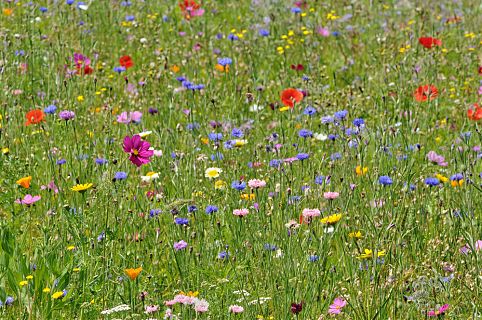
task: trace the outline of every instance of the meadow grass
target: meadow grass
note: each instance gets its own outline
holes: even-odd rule
[[[177,2],[171,1],[5,1],[1,2],[0,35],[2,42],[0,61],[0,319],[422,319],[433,317],[452,319],[481,319],[481,260],[482,238],[480,220],[482,182],[481,135],[479,131],[482,64],[482,7],[475,1],[293,1],[278,0]],[[142,133],[142,142],[132,147],[125,141]]]

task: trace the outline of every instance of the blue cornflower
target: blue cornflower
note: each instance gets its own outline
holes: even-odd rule
[[[126,21],[130,22],[135,20],[135,16],[133,15],[127,15],[125,18]]]
[[[277,159],[274,159],[269,162],[269,166],[272,167],[276,168],[280,167],[281,163],[281,161]]]
[[[323,116],[321,119],[321,123],[324,124],[326,124],[334,122],[334,118],[331,116]]]
[[[237,128],[233,128],[231,134],[233,137],[238,138],[242,138],[244,135],[243,131],[241,129]]]
[[[330,158],[333,162],[334,161],[338,160],[342,158],[342,155],[339,153],[337,152],[332,154],[331,153]]]
[[[296,155],[296,157],[297,159],[302,161],[307,159],[309,158],[309,154],[305,153],[300,153]]]
[[[277,246],[272,244],[267,243],[265,244],[264,245],[264,249],[270,251],[275,251],[279,248]]]
[[[14,298],[10,296],[7,296],[5,301],[5,305],[8,306],[12,305],[14,301]]]
[[[212,161],[220,160],[220,161],[224,159],[224,157],[222,153],[218,152],[216,154],[212,154],[210,157]]]
[[[303,82],[304,81],[309,81],[310,79],[308,76],[304,75],[302,77]]]
[[[459,173],[452,175],[450,178],[451,181],[459,181],[464,179],[463,174]]]
[[[58,165],[62,165],[66,163],[66,160],[64,159],[59,159],[61,160],[57,160],[56,164]]]
[[[225,149],[231,149],[235,146],[235,142],[232,140],[229,140],[225,141],[223,145]]]
[[[66,0],[66,4],[68,5],[72,5],[75,1],[76,0]]]
[[[211,214],[217,212],[218,212],[218,207],[214,205],[208,205],[205,210],[206,215],[207,214]]]
[[[225,57],[223,58],[218,58],[218,64],[224,67],[227,65],[231,65],[232,63],[232,59],[230,58]]]
[[[348,111],[347,110],[343,110],[341,111],[336,111],[334,115],[336,119],[341,120],[345,119],[348,113]]]
[[[125,180],[127,178],[128,174],[126,172],[120,171],[118,172],[116,172],[114,177],[116,181],[117,180]]]
[[[311,131],[307,129],[301,129],[298,133],[299,137],[304,138],[312,137],[313,135],[312,131]]]
[[[199,123],[193,122],[195,123],[189,123],[186,125],[186,129],[192,131],[200,128],[200,127]]]
[[[264,29],[260,29],[259,31],[259,35],[265,37],[269,36],[270,32],[268,30]]]
[[[228,251],[223,251],[218,254],[218,259],[225,260],[223,259],[228,259],[230,254],[229,253]]]
[[[132,5],[131,1],[122,1],[121,4],[121,6],[127,7]]]
[[[237,190],[240,191],[244,190],[246,187],[246,182],[242,181],[233,181],[231,185],[232,188]]]
[[[310,255],[308,260],[311,262],[315,262],[319,260],[319,256],[315,255]]]
[[[40,7],[39,10],[43,13],[47,12],[48,10],[48,8],[44,7]]]
[[[292,9],[291,7],[291,12],[297,14],[301,13],[303,11],[298,7],[293,7]]]
[[[230,33],[227,38],[228,38],[228,40],[234,41],[239,40],[239,37],[238,36],[231,33]]]
[[[394,184],[393,183],[392,179],[388,176],[380,176],[379,179],[379,183],[385,186],[390,185]]]
[[[107,164],[108,162],[108,160],[103,158],[96,158],[95,162],[97,163],[95,164],[102,165]]]
[[[315,184],[322,185],[324,183],[325,177],[321,175],[317,176],[316,175],[314,182],[315,180]]]
[[[208,136],[209,140],[214,141],[218,141],[223,140],[223,136],[222,133],[217,133],[211,132],[213,133],[209,133]]]
[[[328,137],[329,140],[334,141],[335,141],[338,136],[334,134],[329,134]]]
[[[316,112],[317,112],[315,108],[311,106],[307,106],[304,110],[303,113],[306,115],[312,116],[316,114]]]
[[[58,108],[54,105],[50,105],[45,108],[44,107],[44,112],[47,114],[55,114],[57,109]]]
[[[160,209],[151,209],[149,212],[149,217],[152,218],[156,217],[157,216],[161,213],[162,213],[162,210]],[[181,217],[180,219],[182,219]]]
[[[15,56],[23,56],[25,55],[25,51],[23,50],[16,50],[15,52]]]
[[[364,126],[365,123],[363,119],[361,118],[357,118],[353,120],[353,125],[357,126],[355,127],[360,127]]]
[[[194,212],[198,210],[197,206],[193,205],[189,205],[188,208],[188,212],[190,213]]]
[[[357,148],[358,146],[358,142],[355,140],[350,140],[348,143],[349,148]]]
[[[119,73],[119,74],[127,70],[126,69],[126,68],[122,66],[118,66],[114,68],[113,71]]]
[[[181,77],[177,77],[176,80],[182,83],[182,82],[186,81],[186,78],[183,76],[179,76]]]
[[[438,184],[440,183],[439,179],[432,177],[430,177],[425,179],[425,184],[426,184],[431,187],[434,186],[440,185]]]
[[[105,231],[102,231],[97,238],[97,241],[100,242],[104,240],[105,238]]]
[[[175,223],[179,225],[188,225],[189,221],[187,218],[184,218],[179,217],[175,218]]]

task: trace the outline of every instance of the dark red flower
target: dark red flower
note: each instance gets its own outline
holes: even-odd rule
[[[301,312],[302,310],[303,305],[303,301],[298,304],[299,303],[292,303],[291,306],[291,311],[293,314],[297,314]]]
[[[126,56],[122,56],[119,60],[120,65],[125,68],[127,69],[134,66],[134,64],[131,57],[127,55]]]
[[[292,64],[291,67],[292,70],[301,71],[305,70],[304,69],[304,66],[301,64],[296,65]]]
[[[442,45],[442,41],[440,39],[429,37],[422,37],[420,38],[419,39],[419,43],[426,48],[429,49],[436,46],[440,46]]]

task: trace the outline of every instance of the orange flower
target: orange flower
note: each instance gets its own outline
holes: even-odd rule
[[[428,100],[431,101],[438,97],[438,89],[433,85],[425,85],[417,88],[417,89],[414,93],[414,95],[415,99],[419,102],[424,102]]]
[[[27,189],[30,187],[30,183],[32,179],[31,175],[26,177],[24,177],[16,181],[17,184]]]
[[[428,49],[430,49],[436,46],[441,46],[442,44],[441,40],[436,38],[428,37],[423,37],[419,38],[419,43],[423,46]]]
[[[481,119],[482,119],[482,109],[477,103],[475,104],[474,105],[475,109],[472,109],[472,108],[467,111],[467,115],[470,120],[477,121]]]
[[[289,88],[284,90],[281,94],[281,99],[283,104],[288,107],[293,108],[295,103],[296,102],[301,102],[304,96],[303,93],[297,90],[292,88]]]
[[[26,117],[27,121],[26,121],[25,125],[28,126],[32,124],[37,124],[43,121],[44,121],[44,119],[45,115],[43,111],[39,109],[35,109],[28,112],[27,111]]]
[[[141,268],[143,267],[139,267],[135,269],[129,268],[124,270],[126,274],[131,280],[135,280],[143,269]]]
[[[229,70],[229,65],[223,66],[219,64],[216,64],[215,67],[215,69],[221,72],[228,72]]]
[[[3,13],[5,16],[9,16],[12,15],[13,11],[13,9],[9,8],[5,8],[3,9]]]
[[[180,71],[180,67],[176,65],[172,65],[174,66],[171,66],[170,70],[175,73],[179,72]]]

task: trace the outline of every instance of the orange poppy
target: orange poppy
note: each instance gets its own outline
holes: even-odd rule
[[[419,43],[423,46],[428,49],[430,49],[436,46],[441,46],[442,44],[441,40],[436,38],[428,37],[423,37],[419,38]]]
[[[438,97],[438,89],[433,85],[425,85],[417,88],[417,89],[414,93],[414,98],[419,102],[424,102],[428,100],[431,101]]]
[[[475,104],[474,105],[475,109],[472,108],[467,111],[467,115],[470,120],[477,121],[481,119],[482,119],[482,109],[477,103]]]
[[[126,269],[124,270],[126,274],[131,280],[135,280],[143,269],[141,268],[143,267],[137,267],[139,268],[131,269],[133,268]]]
[[[297,90],[292,88],[289,88],[282,91],[281,95],[281,99],[283,104],[288,107],[293,108],[296,101],[297,102],[301,102],[304,96],[303,93]]]
[[[28,112],[27,111],[26,117],[27,121],[25,123],[26,126],[28,126],[32,124],[37,124],[43,121],[44,121],[45,113],[40,109],[36,109]]]
[[[134,66],[134,64],[131,57],[126,55],[127,56],[122,56],[119,60],[119,62],[121,66],[126,68],[127,69]]]
[[[16,184],[23,187],[27,189],[30,188],[30,183],[32,179],[32,177],[30,176],[26,177],[24,177],[16,181]]]

